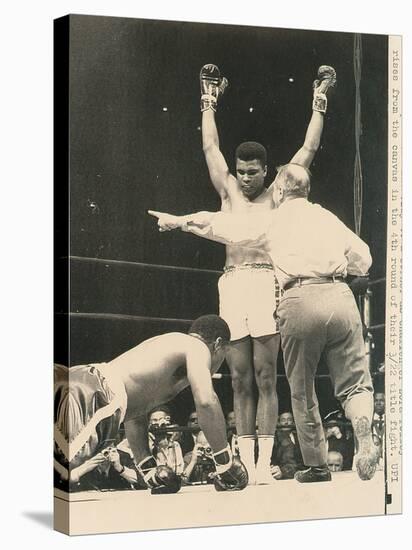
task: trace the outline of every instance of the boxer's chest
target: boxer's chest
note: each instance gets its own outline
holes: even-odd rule
[[[254,201],[250,201],[240,192],[233,193],[222,202],[222,211],[234,213],[250,213],[267,212],[273,208],[273,204],[270,196],[265,193],[258,197]]]

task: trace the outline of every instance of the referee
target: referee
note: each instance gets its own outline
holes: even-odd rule
[[[293,411],[302,455],[307,469],[296,473],[295,478],[301,483],[331,481],[331,475],[327,466],[327,451],[314,383],[316,372],[321,356],[325,359],[329,370],[336,398],[341,402],[346,416],[352,423],[357,444],[356,467],[361,480],[370,480],[376,471],[377,453],[372,439],[373,387],[366,359],[361,318],[352,292],[345,282],[346,274],[357,276],[357,284],[366,288],[368,271],[372,261],[368,246],[329,211],[308,201],[310,186],[310,174],[302,165],[288,164],[280,168],[273,186],[273,200],[278,208],[266,214],[253,215],[202,212],[186,216],[174,216],[157,212],[149,212],[158,218],[159,229],[163,231],[177,228],[226,244],[261,248],[267,252],[272,261],[276,276],[284,292],[276,313],[279,319],[281,339],[286,374],[290,385]]]

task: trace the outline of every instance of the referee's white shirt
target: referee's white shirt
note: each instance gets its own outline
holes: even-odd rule
[[[318,277],[336,275],[366,275],[372,262],[368,245],[364,242],[333,214],[319,205],[310,202],[304,198],[286,200],[275,210],[262,213],[234,214],[219,212],[210,217],[210,222],[202,227],[202,236],[227,244],[261,248],[267,251],[273,263],[277,279],[282,287],[289,281],[298,277]],[[191,231],[190,226],[186,230]]]

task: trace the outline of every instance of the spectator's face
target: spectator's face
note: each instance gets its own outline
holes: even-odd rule
[[[375,412],[379,415],[383,415],[385,412],[385,395],[382,393],[376,393],[374,399],[374,408]]]
[[[161,411],[155,411],[150,415],[149,422],[149,426],[161,426],[166,425],[170,423],[170,416],[165,413],[167,412]]]
[[[232,411],[228,413],[226,419],[227,427],[230,428],[236,428],[236,424],[235,413]]]
[[[279,425],[282,427],[292,427],[294,423],[294,419],[292,413],[288,412],[285,412],[279,416]]]
[[[331,472],[335,472],[342,471],[343,463],[343,458],[341,454],[337,452],[329,452],[328,455],[327,463],[328,467]]]
[[[194,427],[199,425],[198,422],[198,416],[196,412],[192,412],[189,417],[187,424],[190,427]]]

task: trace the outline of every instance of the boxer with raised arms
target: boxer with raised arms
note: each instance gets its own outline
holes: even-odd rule
[[[279,286],[274,276],[273,267],[265,251],[250,248],[227,245],[224,272],[219,281],[220,316],[229,324],[233,342],[226,358],[231,371],[240,455],[248,470],[250,483],[264,484],[274,482],[270,470],[270,461],[278,412],[278,403],[276,389],[276,367],[280,341],[279,330],[273,315],[280,297]],[[209,64],[202,67],[200,74],[203,149],[211,180],[221,199],[221,211],[230,213],[243,214],[267,211],[275,207],[272,197],[272,186],[267,190],[264,179],[267,173],[266,150],[260,143],[246,142],[239,145],[235,151],[236,176],[231,174],[219,146],[219,139],[215,118],[218,102],[228,85],[228,80],[221,75],[217,65]],[[303,145],[292,158],[290,162],[309,168],[319,146],[327,104],[327,90],[336,84],[336,72],[331,66],[321,66],[318,71],[318,77],[313,86],[313,113],[308,127]],[[256,424],[259,431],[258,440],[259,456],[255,471],[255,456]],[[258,390],[257,403],[254,394],[254,379]]]

